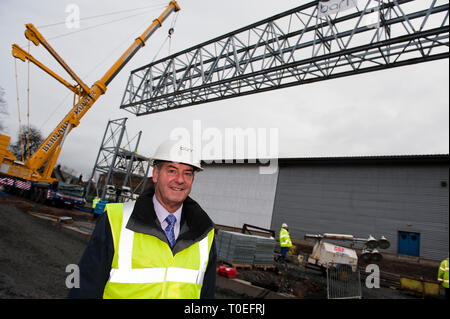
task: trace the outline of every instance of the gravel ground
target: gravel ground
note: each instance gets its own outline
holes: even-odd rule
[[[17,208],[0,203],[0,299],[28,298],[32,299],[39,298],[66,298],[68,291],[65,284],[66,277],[70,274],[65,272],[67,264],[77,264],[86,246],[86,241],[76,235],[55,226],[47,221],[36,218]]]

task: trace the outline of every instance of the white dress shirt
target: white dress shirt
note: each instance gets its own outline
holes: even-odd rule
[[[155,212],[160,223],[163,231],[164,231],[168,224],[165,220],[168,215],[170,214],[161,204],[157,199],[155,194],[153,197],[153,203],[155,211]],[[176,240],[179,234],[180,229],[180,225],[181,215],[183,205],[181,205],[180,208],[173,213],[172,214],[176,217],[176,221],[174,226],[174,230],[175,240]]]

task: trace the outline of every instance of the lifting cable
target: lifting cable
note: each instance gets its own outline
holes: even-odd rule
[[[168,55],[172,54],[171,53],[171,46],[172,34],[174,33],[174,29],[178,15],[178,12],[176,12],[173,18],[172,23],[170,27],[168,32],[169,44],[169,50]]]
[[[152,63],[155,61],[162,49],[168,40],[169,40],[168,56],[169,55],[171,54],[171,44],[172,34],[174,33],[174,29],[178,15],[178,12],[176,12],[174,16],[170,27],[168,31],[168,35],[158,50],[153,59],[151,62]]]
[[[73,31],[55,36],[47,39],[48,41],[75,34],[81,32],[89,30],[106,25],[116,22],[117,22],[132,18],[146,14],[148,12],[141,12],[139,13],[120,18],[112,20],[107,22],[101,23],[88,27],[74,31]]]
[[[30,62],[31,61],[27,60],[27,108],[27,128],[28,132],[27,137],[27,143],[26,148],[27,152],[26,156],[27,160],[30,156]],[[28,54],[30,54],[30,41],[28,41]]]
[[[162,5],[151,5],[132,9],[122,10],[117,11],[104,14],[91,16],[79,19],[80,21],[84,21],[112,15],[114,15],[127,12],[135,11],[145,9],[151,10],[151,9],[155,10],[159,10],[165,7],[165,5],[160,4]],[[63,22],[60,22],[44,25],[37,26],[38,29],[41,29],[53,26],[61,25],[66,23],[66,21],[61,21]]]
[[[105,14],[91,16],[84,18],[80,18],[80,21],[83,21],[93,19],[101,18],[103,17],[121,13],[139,10],[145,10],[140,12],[120,18],[115,19],[95,25],[77,30],[68,32],[51,37],[48,37],[46,40],[48,41],[68,36],[74,34],[106,25],[116,22],[122,21],[128,19],[145,14],[151,11],[155,11],[165,7],[165,5],[156,5],[158,6],[152,5],[154,6],[149,6],[132,9],[124,10],[117,11]],[[43,28],[61,25],[66,23],[65,21],[63,22],[59,22],[45,25],[41,25],[36,28]]]
[[[15,76],[16,90],[16,96],[18,113],[19,131],[19,136],[21,159],[22,162],[30,157],[30,60],[27,61],[27,123],[26,144],[24,149],[24,139],[22,131],[21,113],[20,108],[20,101],[17,65],[17,61],[14,57]],[[30,41],[28,41],[28,55],[30,52]]]
[[[20,150],[21,152],[21,160],[23,163],[24,159],[23,149],[22,136],[21,124],[20,107],[19,93],[18,82],[18,77],[17,66],[17,62],[15,58],[12,59],[14,59],[15,73],[16,91],[16,95],[18,111],[19,131]]]

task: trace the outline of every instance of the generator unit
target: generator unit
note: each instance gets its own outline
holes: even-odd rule
[[[354,272],[357,268],[358,260],[358,256],[355,249],[340,246],[326,241],[327,240],[350,241],[352,246],[357,243],[361,243],[365,246],[361,253],[361,257],[365,261],[373,260],[374,261],[380,261],[382,257],[381,253],[376,248],[386,249],[389,248],[390,244],[386,237],[382,236],[379,240],[370,235],[366,238],[357,238],[352,235],[340,234],[333,234],[325,233],[316,235],[306,234],[304,239],[313,239],[317,241],[314,246],[312,252],[307,261],[310,264],[326,268],[334,267],[337,265],[347,265],[351,267]]]

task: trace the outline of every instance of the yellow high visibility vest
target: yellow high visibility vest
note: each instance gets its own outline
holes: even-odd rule
[[[101,199],[102,198],[96,197],[93,199],[92,206],[92,207],[94,210],[97,204]]]
[[[442,286],[445,288],[449,288],[449,257],[441,262],[440,267],[438,273],[438,281],[441,282]]]
[[[280,231],[280,247],[291,247],[292,245],[292,243],[289,234],[288,230],[284,228],[283,227]]]
[[[114,245],[114,254],[110,276],[104,290],[103,298],[129,298],[136,299],[140,298],[159,299],[199,299],[204,277],[214,236],[214,228],[204,238],[179,252],[173,255],[169,245],[155,236],[134,232],[125,227],[134,207],[134,202],[130,203],[113,203],[107,205],[107,214],[111,227]]]

